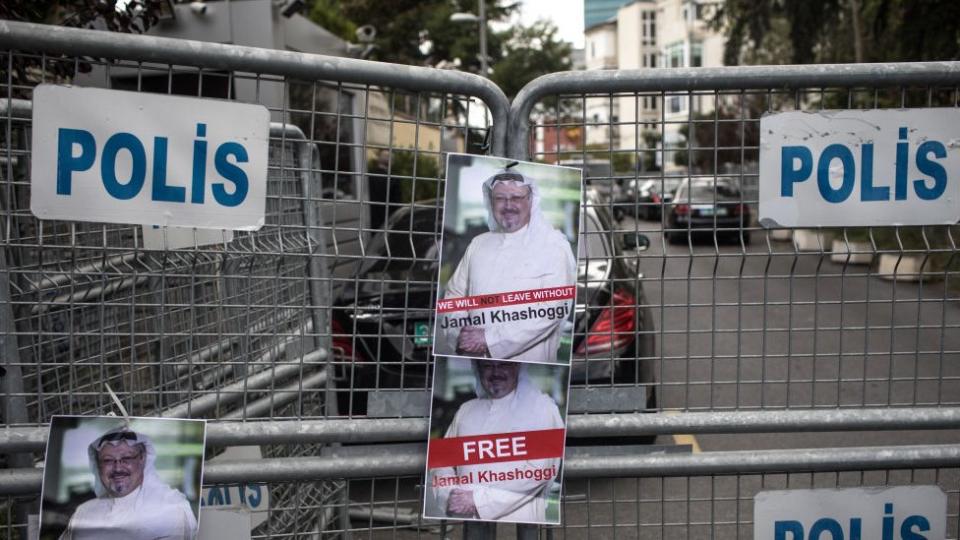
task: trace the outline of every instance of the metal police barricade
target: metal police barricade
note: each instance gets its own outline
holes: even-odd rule
[[[104,414],[114,408],[105,390],[108,383],[132,415],[207,418],[211,425],[204,505],[240,499],[250,513],[253,538],[349,536],[351,531],[419,525],[417,477],[394,447],[345,446],[341,444],[423,441],[420,421],[426,412],[399,412],[413,418],[366,420],[368,398],[375,408],[380,391],[425,390],[428,361],[420,352],[409,360],[382,359],[344,326],[373,317],[379,340],[412,339],[415,329],[377,320],[412,309],[428,310],[430,303],[383,306],[357,303],[357,287],[387,283],[370,268],[390,263],[431,265],[436,255],[394,249],[394,237],[430,244],[439,233],[434,219],[423,229],[423,216],[440,211],[442,151],[504,152],[506,131],[475,120],[481,110],[497,126],[507,126],[508,104],[501,91],[486,80],[469,74],[216,44],[88,31],[1,21],[0,40],[11,68],[24,66],[25,77],[6,87],[0,212],[3,244],[0,254],[0,340],[3,362],[4,481],[3,536],[26,536],[28,518],[37,512],[37,461],[43,457],[42,428],[53,414]],[[265,227],[256,232],[182,231],[135,226],[35,219],[30,213],[30,116],[32,87],[42,82],[240,100],[266,105],[271,117]]]
[[[630,534],[639,538],[751,537],[757,493],[796,488],[936,486],[955,502],[958,490],[956,335],[954,230],[868,229],[869,250],[852,245],[862,231],[766,230],[757,225],[757,129],[760,113],[795,109],[954,107],[959,67],[954,63],[552,74],[530,84],[508,111],[502,92],[487,81],[465,74],[238,47],[0,22],[0,41],[11,62],[28,62],[32,79],[8,87],[0,191],[0,335],[4,396],[0,492],[7,497],[0,529],[8,536],[24,535],[40,489],[40,460],[49,416],[58,412],[103,413],[111,408],[101,383],[110,383],[132,414],[207,417],[209,455],[224,453],[206,465],[206,484],[244,497],[257,538],[363,534],[448,534],[447,524],[420,520],[428,359],[425,352],[435,283],[414,271],[435,266],[442,156],[445,151],[484,151],[478,143],[489,136],[491,154],[509,156],[582,166],[587,170],[582,285],[607,289],[608,305],[578,305],[585,317],[574,338],[590,345],[575,351],[562,527],[539,532],[577,537]],[[28,208],[29,114],[23,114],[35,83],[65,82],[164,93],[185,83],[195,97],[217,87],[222,96],[266,104],[273,116],[267,228],[207,242],[188,237],[181,249],[147,250],[138,227],[35,220]],[[853,536],[853,520],[920,524],[925,515],[899,515],[892,504],[819,529]],[[817,515],[797,514],[779,520],[784,537],[803,535]],[[683,183],[707,185],[710,201],[669,200]],[[895,256],[892,269],[854,266],[854,255]],[[930,269],[908,272],[900,264],[915,252],[937,261]],[[487,106],[493,126],[471,126],[470,107]],[[947,508],[947,536],[957,538],[956,504]],[[901,274],[923,277],[916,283],[880,279]],[[828,256],[825,248],[831,235],[842,241]],[[579,130],[581,145],[560,143]],[[492,533],[477,527],[463,531],[467,537]],[[235,453],[238,446],[259,447],[258,453]],[[918,235],[924,248],[907,245]]]
[[[759,224],[758,160],[778,133],[761,133],[761,117],[785,111],[809,111],[812,117],[856,117],[820,111],[930,108],[954,112],[957,103],[960,63],[570,71],[544,76],[528,84],[512,102],[509,157],[581,166],[586,174],[587,204],[608,225],[584,230],[584,243],[650,245],[641,253],[611,251],[635,272],[614,281],[601,274],[585,277],[623,290],[621,310],[635,309],[637,316],[622,323],[651,343],[650,354],[632,354],[636,378],[613,385],[620,392],[638,387],[655,396],[648,415],[624,415],[617,407],[570,419],[570,439],[656,432],[691,447],[691,455],[637,456],[632,450],[586,449],[584,462],[567,459],[567,477],[586,477],[566,486],[564,536],[625,535],[642,538],[775,538],[769,518],[776,520],[776,538],[857,538],[886,519],[892,524],[884,538],[912,537],[898,525],[911,519],[893,498],[841,521],[794,505],[774,519],[770,513],[761,492],[821,488],[884,488],[895,486],[934,486],[953,499],[960,489],[956,441],[960,380],[954,367],[960,356],[957,226],[795,228]],[[862,182],[893,186],[893,169],[850,173],[842,178],[853,185],[850,201],[859,200]],[[616,351],[598,350],[574,357],[583,371],[625,360]],[[936,510],[946,516],[947,538],[958,538],[956,504]],[[818,185],[819,165],[805,178],[794,163],[792,181]],[[793,125],[792,131],[826,139],[830,132]],[[582,389],[599,394],[615,390],[587,380]],[[943,458],[920,467],[918,459],[936,454]],[[861,142],[880,144],[879,130]]]

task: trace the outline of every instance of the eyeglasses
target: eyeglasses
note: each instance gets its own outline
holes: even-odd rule
[[[120,465],[125,467],[129,467],[133,465],[141,459],[143,453],[137,453],[136,455],[117,458],[101,458],[99,461],[100,466],[104,468],[112,467],[115,468]]]
[[[529,198],[529,194],[519,196],[512,196],[508,197],[504,196],[494,196],[493,199],[494,203],[500,205],[504,204],[508,202],[515,204],[518,204],[525,201]]]

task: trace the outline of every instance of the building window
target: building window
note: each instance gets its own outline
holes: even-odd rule
[[[686,100],[684,96],[670,96],[668,99],[669,108],[668,110],[671,114],[675,114],[683,112],[686,110]]]
[[[698,43],[692,43],[691,46],[691,67],[701,67],[703,64],[703,48],[702,44]]]
[[[656,35],[655,12],[651,11],[641,12],[641,44],[647,46],[651,46],[656,44]]]
[[[703,64],[703,47],[701,43],[689,43],[679,42],[668,46],[664,50],[664,59],[667,67],[673,68],[688,67],[701,67]]]
[[[684,51],[685,47],[683,42],[679,42],[666,47],[664,54],[666,67],[675,68],[685,67]]]

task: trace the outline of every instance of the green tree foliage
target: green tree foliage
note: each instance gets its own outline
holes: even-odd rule
[[[660,169],[656,162],[657,158],[657,147],[662,138],[659,132],[652,130],[645,130],[640,134],[644,145],[640,153],[641,163],[641,171],[659,171]]]
[[[4,0],[0,5],[0,19],[85,28],[102,28],[110,31],[143,33],[157,22],[164,0]]]
[[[716,27],[724,29],[728,39],[725,52],[725,63],[730,65],[760,60],[755,52],[775,43],[780,51],[777,58],[766,58],[767,63],[795,63],[856,62],[857,41],[861,44],[862,60],[866,62],[956,60],[960,51],[960,3],[955,0],[727,0],[714,21]],[[782,38],[787,37],[785,48]]]
[[[459,12],[477,12],[477,0],[393,0],[387,5],[379,0],[325,0],[315,2],[311,16],[321,3],[341,12],[343,17],[357,26],[370,25],[376,28],[375,50],[369,59],[411,65],[436,65],[442,61],[451,62],[455,59],[460,59],[460,69],[477,72],[480,68],[478,26],[474,23],[456,23],[450,21],[450,15]],[[486,0],[486,15],[489,22],[506,21],[517,8],[518,4],[503,4],[496,0]],[[496,33],[488,32],[488,55],[493,58],[500,58],[502,51],[502,38]],[[430,44],[429,48],[424,45],[427,40]],[[314,21],[323,24],[315,16]]]
[[[383,179],[389,178],[392,184],[391,189],[397,189],[402,195],[398,200],[403,203],[425,200],[436,199],[442,195],[442,191],[438,192],[438,183],[440,179],[440,166],[436,157],[406,149],[394,149],[389,152],[384,150],[378,158],[369,158],[368,163],[368,172]]]
[[[527,82],[542,75],[570,69],[571,45],[559,39],[557,29],[551,22],[539,21],[528,27],[516,26],[501,35],[501,39],[505,42],[505,56],[496,60],[491,78],[506,94],[509,98],[513,98]]]
[[[0,19],[83,28],[93,28],[126,33],[142,33],[158,22],[164,1],[159,0],[4,0],[0,2]],[[16,55],[11,62],[0,67],[0,76],[3,80],[12,79],[14,88],[38,84],[42,78],[48,81],[69,82],[78,70],[85,73],[90,70],[89,63],[69,61],[58,62],[48,57],[42,68],[40,57]],[[16,89],[12,97],[29,97],[29,93],[22,89]]]
[[[477,13],[477,0],[394,0],[387,10],[382,2],[375,0],[312,0],[310,16],[314,22],[350,41],[357,41],[354,32],[358,26],[371,25],[376,28],[375,49],[368,59],[402,64],[441,67],[455,66],[460,70],[479,73],[481,69],[478,23],[451,22],[450,15],[460,12]],[[502,32],[495,32],[489,26],[487,35],[488,63],[491,69],[490,77],[511,98],[529,81],[543,74],[569,69],[571,46],[559,39],[557,28],[549,22],[540,21],[529,26],[515,25]],[[506,22],[518,9],[519,3],[499,0],[486,0],[487,23]]]
[[[347,41],[356,41],[355,33],[357,28],[356,24],[345,16],[341,10],[339,0],[312,0],[307,17],[326,30],[334,34]]]
[[[674,160],[677,165],[686,165],[696,171],[712,173],[721,169],[724,164],[740,164],[758,161],[759,124],[756,120],[760,117],[763,111],[763,98],[753,95],[748,95],[735,98],[724,98],[714,111],[694,115],[690,122],[682,125],[680,131],[686,141],[695,141],[689,147],[674,153]],[[689,135],[692,127],[693,135]]]

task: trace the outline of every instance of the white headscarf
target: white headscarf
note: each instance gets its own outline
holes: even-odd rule
[[[154,485],[158,483],[166,486],[158,476],[155,464],[157,456],[155,447],[150,439],[143,434],[132,431],[126,425],[111,430],[94,440],[88,447],[88,455],[90,466],[95,478],[94,491],[98,499],[109,494],[100,477],[98,455],[100,449],[106,445],[116,446],[122,444],[132,447],[143,445],[145,457],[142,486]],[[108,440],[113,437],[122,437],[115,440]]]
[[[484,205],[487,211],[487,225],[491,232],[500,233],[504,232],[495,219],[492,201],[492,193],[494,185],[501,181],[512,182],[529,187],[531,191],[531,208],[529,224],[523,232],[529,237],[537,238],[538,233],[555,231],[546,220],[541,210],[541,196],[538,186],[528,177],[512,169],[518,162],[512,162],[494,174],[483,183],[483,193]]]

